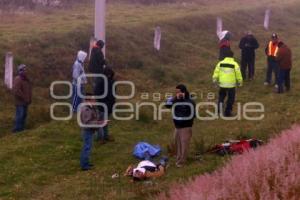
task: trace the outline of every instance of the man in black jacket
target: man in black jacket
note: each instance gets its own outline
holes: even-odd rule
[[[249,30],[241,40],[239,46],[239,47],[241,50],[241,68],[243,79],[246,80],[247,76],[246,77],[247,67],[248,69],[248,76],[249,80],[253,80],[255,72],[255,50],[259,48],[259,45],[256,39],[252,34]]]
[[[100,96],[104,94],[106,89],[107,95],[103,98],[99,98],[98,97],[97,102],[105,104],[107,108],[107,112],[103,115],[109,117],[113,111],[113,107],[116,101],[114,94],[114,82],[115,84],[114,76],[114,72],[112,68],[108,66],[103,70],[104,75],[107,79],[107,87],[105,87],[104,79],[100,77],[98,82],[96,83],[94,92],[96,96]],[[99,140],[102,142],[112,141],[113,140],[111,136],[109,136],[108,127],[109,126],[104,126],[102,130],[97,134],[97,140]],[[97,107],[99,108],[100,113],[104,113],[105,111],[102,106]]]
[[[104,69],[104,65],[106,64],[105,58],[103,53],[102,50],[105,44],[102,40],[99,40],[94,46],[92,49],[91,54],[89,65],[89,72],[95,74],[103,74]]]
[[[182,167],[186,160],[190,141],[192,136],[192,128],[194,120],[196,114],[195,107],[195,103],[190,97],[187,87],[181,84],[176,87],[176,96],[167,100],[166,107],[170,108],[174,107],[173,119],[175,126],[175,137],[176,155],[177,153],[176,162],[176,167]]]

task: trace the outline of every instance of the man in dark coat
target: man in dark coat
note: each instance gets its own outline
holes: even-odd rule
[[[26,66],[22,63],[18,68],[18,76],[14,79],[13,92],[15,99],[16,110],[15,123],[13,131],[15,133],[23,131],[25,127],[25,124],[27,116],[28,107],[31,103],[32,99],[32,86],[30,81],[27,76],[26,71]]]
[[[282,42],[279,42],[278,46],[279,48],[276,58],[277,61],[279,66],[278,86],[278,93],[283,93],[284,91],[284,89],[283,84],[284,84],[286,88],[286,92],[290,90],[290,73],[292,66],[292,54],[291,50],[287,45]]]
[[[104,75],[107,79],[107,87],[104,86],[106,86],[103,78],[99,78],[99,81],[96,83],[95,88],[95,92],[94,90],[95,95],[99,96],[104,95],[106,91],[107,93],[104,98],[99,98],[98,97],[97,102],[102,103],[107,107],[107,111],[108,112],[103,115],[109,117],[113,111],[113,107],[116,101],[114,94],[115,93],[114,88],[114,82],[115,84],[114,76],[114,72],[112,68],[108,66],[104,68]],[[102,130],[101,129],[97,135],[97,140],[99,140],[102,142],[113,141],[113,138],[109,135],[108,126],[104,126]],[[99,108],[100,113],[104,113],[105,111],[103,107],[99,105],[98,109]]]
[[[95,74],[103,74],[104,69],[104,65],[106,64],[105,58],[103,53],[102,50],[105,44],[102,40],[99,40],[94,46],[92,49],[91,54],[89,65],[89,72]]]
[[[244,81],[247,77],[246,75],[247,69],[248,67],[248,76],[249,80],[253,80],[255,72],[255,50],[259,48],[259,45],[256,39],[250,31],[248,32],[247,32],[246,36],[243,37],[240,42],[239,47],[241,50],[241,70]]]

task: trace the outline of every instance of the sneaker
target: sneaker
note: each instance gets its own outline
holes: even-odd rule
[[[264,82],[265,87],[266,86],[270,85],[270,83],[266,82]]]
[[[278,88],[278,84],[275,84],[274,88],[275,87],[277,90]]]
[[[82,171],[88,171],[92,169],[89,167],[85,168],[81,168]]]
[[[87,165],[90,167],[94,167],[94,165],[92,164]]]

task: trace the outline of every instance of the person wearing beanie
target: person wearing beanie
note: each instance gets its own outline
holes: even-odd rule
[[[32,86],[31,82],[28,77],[26,71],[27,67],[23,64],[22,64],[18,66],[18,75],[15,77],[12,91],[14,95],[15,99],[16,112],[15,117],[15,122],[13,132],[15,133],[23,131],[25,129],[25,125],[28,111],[28,108],[31,103],[32,99]]]
[[[254,79],[255,71],[255,50],[259,48],[259,45],[257,40],[254,36],[251,31],[248,31],[245,36],[241,39],[239,46],[239,47],[241,50],[241,69],[243,78],[245,81],[247,77],[249,80],[253,80]],[[248,68],[248,77],[246,74]]]
[[[220,88],[219,90],[218,109],[219,114],[223,115],[224,101],[226,97],[228,97],[226,105],[225,113],[225,117],[229,117],[232,116],[232,111],[235,100],[236,91],[236,87],[238,86],[242,86],[243,80],[240,68],[237,62],[233,59],[234,53],[230,50],[229,50],[225,52],[225,59],[217,64],[213,74],[213,82],[219,86]]]
[[[174,109],[173,116],[173,120],[175,127],[175,136],[176,158],[176,166],[181,167],[185,164],[188,153],[189,146],[192,135],[192,128],[195,116],[196,116],[195,106],[195,102],[191,98],[190,94],[187,89],[185,85],[181,84],[176,87],[176,96],[168,99],[166,103],[166,107],[171,109],[172,108]]]
[[[77,57],[72,67],[72,77],[73,79],[72,84],[73,88],[72,99],[72,109],[75,114],[78,110],[78,106],[82,103],[82,96],[77,93],[80,92],[81,92],[82,95],[84,95],[84,84],[88,83],[87,82],[87,79],[85,74],[84,65],[85,60],[87,56],[87,53],[83,51],[79,50],[77,54]]]
[[[279,42],[278,45],[279,48],[276,59],[278,63],[279,67],[278,86],[278,93],[282,93],[284,92],[284,88],[283,83],[285,86],[286,91],[290,91],[290,72],[292,68],[292,54],[291,50],[285,43],[281,42]]]
[[[267,56],[267,61],[268,67],[267,65],[266,79],[264,85],[271,85],[272,83],[272,75],[274,72],[275,80],[275,87],[278,87],[278,75],[279,67],[277,62],[276,59],[277,54],[279,49],[278,46],[279,41],[278,36],[276,33],[273,33],[269,42],[266,48],[265,47],[265,52]]]

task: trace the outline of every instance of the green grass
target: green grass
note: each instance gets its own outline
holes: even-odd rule
[[[74,120],[67,122],[51,122],[49,118],[49,104],[55,101],[49,98],[49,84],[55,80],[69,80],[70,68],[77,50],[81,48],[87,50],[89,38],[92,32],[93,11],[90,5],[83,5],[69,10],[21,15],[3,16],[0,26],[0,53],[10,50],[16,55],[16,63],[24,62],[30,66],[30,73],[35,85],[33,105],[30,109],[29,130],[18,136],[10,135],[14,109],[11,95],[0,86],[0,199],[153,199],[157,193],[164,191],[174,183],[183,182],[196,175],[212,171],[223,164],[228,159],[206,154],[200,162],[193,157],[197,150],[203,151],[201,141],[205,140],[205,148],[226,139],[236,138],[242,135],[249,135],[267,140],[280,131],[300,121],[300,116],[297,112],[300,107],[298,103],[300,84],[298,77],[299,54],[298,37],[300,20],[298,12],[300,4],[294,0],[282,2],[275,0],[253,1],[245,6],[239,0],[226,2],[217,0],[215,4],[210,1],[203,3],[187,4],[186,8],[179,4],[165,4],[161,6],[153,6],[122,4],[109,4],[107,20],[108,28],[107,48],[108,60],[115,66],[119,80],[133,80],[137,87],[137,94],[131,102],[140,102],[140,93],[173,92],[177,83],[183,82],[192,90],[205,95],[196,101],[205,101],[207,92],[217,92],[211,83],[211,74],[217,59],[217,39],[215,33],[215,20],[217,16],[223,17],[225,27],[234,33],[233,45],[237,59],[239,54],[237,47],[239,39],[245,30],[253,30],[262,47],[257,53],[257,79],[253,82],[246,82],[243,88],[238,89],[237,101],[243,103],[254,101],[262,102],[266,107],[266,118],[258,123],[244,120],[229,122],[221,120],[207,122],[197,121],[193,130],[193,141],[188,165],[182,169],[174,169],[174,160],[171,158],[171,166],[166,176],[153,182],[151,186],[140,183],[131,183],[127,178],[111,179],[111,175],[117,172],[121,174],[129,164],[138,162],[130,155],[134,145],[138,141],[144,140],[161,145],[165,149],[170,142],[173,132],[173,125],[169,115],[162,121],[152,121],[149,109],[143,109],[141,120],[125,122],[113,121],[111,131],[117,142],[104,145],[95,144],[92,157],[96,169],[90,172],[79,172],[79,157],[81,146],[80,130]],[[292,77],[293,90],[289,93],[282,95],[272,94],[272,87],[263,87],[266,61],[263,50],[272,30],[278,32],[280,36],[293,49],[294,65]],[[152,50],[153,29],[158,25],[162,27],[163,36],[161,53],[157,54]],[[270,4],[273,9],[272,15],[271,32],[264,31],[262,25],[265,5]],[[4,76],[1,68],[0,77]],[[0,60],[2,66],[4,60]]]

